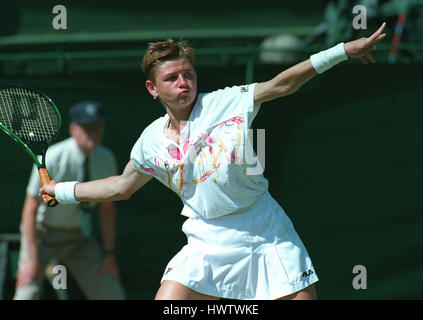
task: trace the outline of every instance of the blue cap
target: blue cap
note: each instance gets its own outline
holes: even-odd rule
[[[84,101],[76,104],[71,107],[69,115],[70,115],[70,122],[82,125],[88,124],[96,122],[104,122],[104,112],[102,104],[96,101]]]

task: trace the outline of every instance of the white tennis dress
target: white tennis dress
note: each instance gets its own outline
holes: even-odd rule
[[[281,207],[268,192],[268,181],[263,175],[248,138],[249,128],[260,107],[253,104],[254,84],[242,86],[236,86],[199,95],[187,123],[181,132],[179,146],[164,136],[170,119],[167,114],[150,124],[143,132],[131,151],[131,159],[135,168],[141,172],[152,175],[179,195],[184,204],[181,214],[188,217],[182,228],[189,241],[166,267],[162,280],[174,280],[200,293],[231,299],[275,299],[303,289],[318,280],[309,256],[290,220]]]

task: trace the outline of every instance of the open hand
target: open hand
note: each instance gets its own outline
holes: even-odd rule
[[[386,37],[386,34],[383,32],[386,26],[385,21],[382,25],[374,34],[367,38],[364,37],[356,40],[345,43],[344,47],[346,52],[349,57],[356,58],[360,58],[364,64],[368,64],[366,57],[370,62],[374,63],[376,62],[372,55],[371,56],[371,51],[375,50],[376,48],[375,44]]]

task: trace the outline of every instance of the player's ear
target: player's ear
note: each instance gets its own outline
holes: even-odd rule
[[[158,97],[158,93],[155,86],[154,82],[151,80],[146,80],[145,84],[147,89],[153,97]]]

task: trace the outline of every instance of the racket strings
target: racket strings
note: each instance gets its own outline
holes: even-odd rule
[[[37,142],[45,139],[42,130],[36,130],[39,128],[31,121],[26,120],[32,118],[28,105],[27,97],[24,97],[17,88],[11,88],[9,94],[2,94],[1,98],[5,105],[1,108],[3,123],[8,129],[25,141]]]
[[[0,91],[0,121],[6,128],[26,142],[37,142],[41,143],[50,141],[55,135],[59,129],[60,121],[56,112],[47,99],[41,95],[25,88],[11,87]]]

